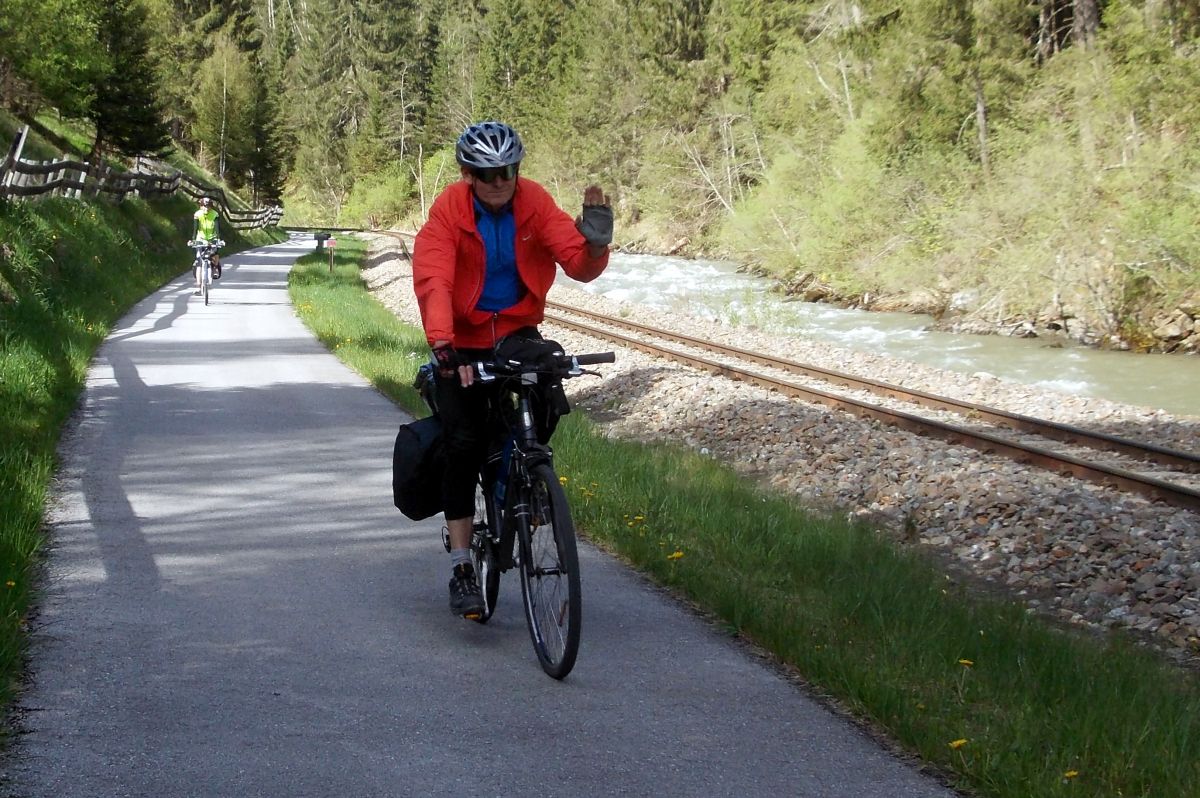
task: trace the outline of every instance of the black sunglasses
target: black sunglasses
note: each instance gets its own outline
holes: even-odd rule
[[[489,184],[493,183],[499,178],[506,180],[511,180],[517,176],[519,168],[519,164],[511,164],[499,167],[471,167],[470,171],[474,177],[483,182]]]

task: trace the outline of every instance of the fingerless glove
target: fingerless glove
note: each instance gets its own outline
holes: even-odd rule
[[[614,220],[612,208],[607,205],[585,205],[582,210],[582,214],[576,221],[577,228],[590,245],[600,247],[608,246],[611,242],[613,235]]]

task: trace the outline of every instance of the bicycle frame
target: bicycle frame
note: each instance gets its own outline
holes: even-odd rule
[[[495,425],[504,433],[489,451],[487,489],[488,496],[494,497],[499,468],[499,459],[507,442],[512,441],[507,471],[504,506],[495,508],[500,520],[498,535],[494,523],[491,529],[493,542],[500,554],[500,572],[508,571],[513,565],[514,542],[519,539],[524,546],[527,542],[530,514],[527,492],[524,488],[530,481],[529,473],[537,464],[552,464],[552,450],[539,442],[531,408],[530,393],[536,382],[535,374],[509,378],[511,384],[505,385],[493,410],[497,415]],[[496,378],[481,371],[481,379],[486,382]],[[521,538],[515,537],[519,530]]]
[[[206,248],[197,248],[197,254],[193,263],[193,270],[201,269],[200,279],[205,283],[211,283],[212,262],[211,257],[211,252]]]
[[[539,426],[534,418],[535,396],[542,374],[558,380],[587,373],[579,366],[614,361],[614,352],[567,356],[560,352],[536,354],[534,361],[501,360],[471,363],[478,384],[498,388],[489,398],[487,424],[495,431],[489,440],[488,455],[479,472],[470,546],[472,560],[481,583],[481,612],[464,616],[485,624],[496,606],[501,572],[518,567],[523,605],[531,639],[541,667],[551,678],[563,679],[574,666],[579,647],[581,616],[581,591],[576,538],[567,498],[554,471],[552,450],[539,439]],[[423,365],[414,384],[432,410],[437,413],[433,384],[436,363]],[[502,467],[507,467],[502,503],[497,495]],[[566,413],[565,398],[557,404],[558,412]],[[448,533],[443,529],[443,541],[450,552]],[[553,383],[548,386],[551,393],[559,387]]]
[[[513,555],[517,529],[521,529],[527,539],[531,512],[521,487],[530,483],[530,472],[540,464],[552,465],[553,456],[550,447],[539,442],[530,397],[538,382],[538,373],[533,371],[492,374],[493,364],[475,361],[472,365],[479,384],[490,384],[502,380],[501,389],[490,410],[489,424],[495,429],[496,435],[490,443],[482,474],[487,500],[492,510],[488,528],[491,540],[499,555],[501,573],[510,570],[515,564]],[[581,368],[582,364],[613,362],[612,354],[563,357],[564,369],[558,372],[562,377],[576,377],[588,373]],[[438,412],[432,394],[432,382],[436,364],[430,363],[423,367],[424,375],[418,375],[415,384],[431,411]],[[495,493],[504,447],[511,440],[512,445],[505,484],[504,506],[496,506]]]
[[[198,286],[203,289],[212,285],[213,258],[224,243],[223,240],[218,239],[211,241],[197,240],[188,242],[189,247],[193,248],[195,252],[193,263],[193,274]]]

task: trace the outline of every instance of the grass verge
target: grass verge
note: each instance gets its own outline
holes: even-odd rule
[[[960,788],[998,798],[1077,796],[1193,797],[1200,780],[1200,684],[1194,674],[1173,668],[1116,636],[1102,640],[1051,627],[1016,605],[977,595],[949,578],[918,550],[900,547],[867,529],[812,515],[787,498],[767,493],[715,461],[685,450],[609,440],[579,412],[563,422],[554,440],[558,471],[565,478],[577,522],[588,537],[723,620],[729,630],[765,648],[811,684],[943,772]],[[422,332],[401,322],[367,294],[357,271],[364,245],[348,242],[337,250],[332,271],[325,255],[301,259],[291,276],[292,297],[302,317],[337,354],[405,408],[421,414],[421,403],[409,386],[416,369],[427,356]]]
[[[191,232],[193,204],[179,199],[151,203],[133,200],[118,204],[47,198],[39,202],[16,203],[0,202],[0,630],[0,703],[8,704],[20,675],[26,613],[30,604],[33,568],[42,538],[43,512],[61,430],[79,399],[89,360],[114,323],[138,300],[187,269],[192,255],[185,244]],[[263,231],[242,235],[230,229],[227,240],[230,252],[268,241],[271,235]]]

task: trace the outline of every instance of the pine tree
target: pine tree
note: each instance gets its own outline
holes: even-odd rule
[[[482,45],[483,12],[475,3],[452,4],[441,0],[431,0],[429,8],[435,19],[430,23],[439,33],[436,55],[430,74],[429,111],[426,120],[426,139],[432,146],[439,147],[454,141],[467,125],[480,119],[478,80],[478,67]]]
[[[410,66],[414,125],[417,130],[415,146],[408,149],[428,149],[433,139],[430,134],[429,125],[434,96],[434,75],[440,37],[440,14],[437,0],[427,0],[421,4],[414,37],[415,55]]]
[[[158,93],[159,81],[149,54],[149,29],[146,22],[147,12],[138,0],[111,0],[104,5],[100,20],[99,34],[101,46],[109,59],[109,69],[97,83],[88,114],[96,129],[92,156],[97,156],[110,149],[125,155],[162,155],[170,146],[170,138]]]
[[[416,0],[356,0],[358,13],[354,34],[354,68],[361,109],[372,116],[373,135],[378,137],[378,145],[402,157],[411,149],[413,140],[419,137],[424,114],[424,98],[418,87],[415,66],[419,40],[412,33],[418,29],[419,8]]]
[[[253,204],[278,203],[282,195],[286,167],[291,155],[291,145],[284,129],[280,103],[284,100],[282,79],[278,69],[274,63],[269,62],[256,65],[256,92],[252,125],[253,137],[253,149],[248,168],[248,182],[251,187]]]
[[[556,0],[497,0],[491,4],[485,21],[487,33],[480,59],[482,110],[484,115],[533,122],[545,116],[547,95],[551,92],[551,88],[561,77],[561,67],[555,63],[558,40],[567,12],[566,7]]]
[[[300,20],[296,52],[292,60],[288,83],[289,93],[298,100],[290,105],[290,128],[296,142],[295,159],[292,173],[302,188],[316,198],[320,205],[331,208],[335,217],[352,183],[352,177],[347,168],[347,148],[359,107],[359,94],[355,88],[351,46],[349,9],[333,0],[310,0],[307,4],[307,15]]]

